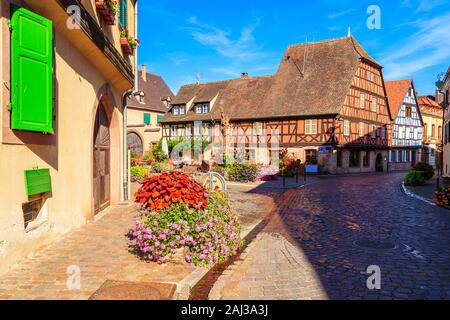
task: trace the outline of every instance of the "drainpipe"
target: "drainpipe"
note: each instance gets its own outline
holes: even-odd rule
[[[137,92],[139,88],[138,87],[138,48],[135,49],[134,63],[135,62],[135,78],[134,88],[128,90],[124,93],[122,101],[123,109],[123,165],[123,197],[125,201],[129,200],[128,197],[129,190],[128,179],[129,172],[128,171],[128,159],[127,136],[127,101],[129,97]],[[135,38],[139,39],[138,38],[138,0],[135,0],[135,11],[134,15],[135,21]]]
[[[122,98],[123,114],[123,180],[123,200],[125,201],[129,200],[128,197],[128,188],[129,190],[128,181],[128,159],[127,136],[127,104],[128,98],[132,95],[133,91],[133,89],[128,89],[124,94]]]

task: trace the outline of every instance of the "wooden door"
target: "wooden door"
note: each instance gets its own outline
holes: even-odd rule
[[[110,205],[110,139],[109,122],[103,105],[100,103],[96,115],[94,129],[94,144],[93,148],[94,158],[93,180],[94,188],[94,209],[96,214]]]

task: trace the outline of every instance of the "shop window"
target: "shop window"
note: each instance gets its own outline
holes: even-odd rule
[[[309,164],[314,165],[318,163],[317,158],[317,150],[306,150],[306,163]]]
[[[349,166],[352,167],[359,167],[360,165],[360,153],[359,151],[351,150],[349,156]]]

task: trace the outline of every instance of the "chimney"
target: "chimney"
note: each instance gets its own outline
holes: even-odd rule
[[[246,72],[242,72],[241,75],[241,79],[248,79],[249,78],[249,74]]]
[[[436,90],[435,97],[435,101],[439,104],[443,104],[444,100],[444,94],[443,94],[438,90]]]
[[[146,79],[147,73],[146,64],[142,64],[142,77],[145,82],[146,82],[147,78]]]

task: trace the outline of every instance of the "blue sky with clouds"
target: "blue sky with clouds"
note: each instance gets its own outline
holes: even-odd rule
[[[304,43],[307,37],[309,41],[346,36],[349,26],[356,38],[370,54],[383,65],[386,80],[413,78],[420,95],[434,93],[434,84],[439,73],[446,71],[450,63],[450,0],[346,1],[342,0],[288,1],[259,0],[195,1],[167,0],[150,1],[146,0],[139,3],[141,47],[139,51],[139,63],[146,63],[150,72],[162,75],[175,94],[181,85],[195,82],[198,74],[202,82],[221,80],[238,77],[241,72],[247,72],[252,76],[274,74],[288,44]],[[377,5],[381,10],[381,29],[370,30],[367,26],[369,5]]]

